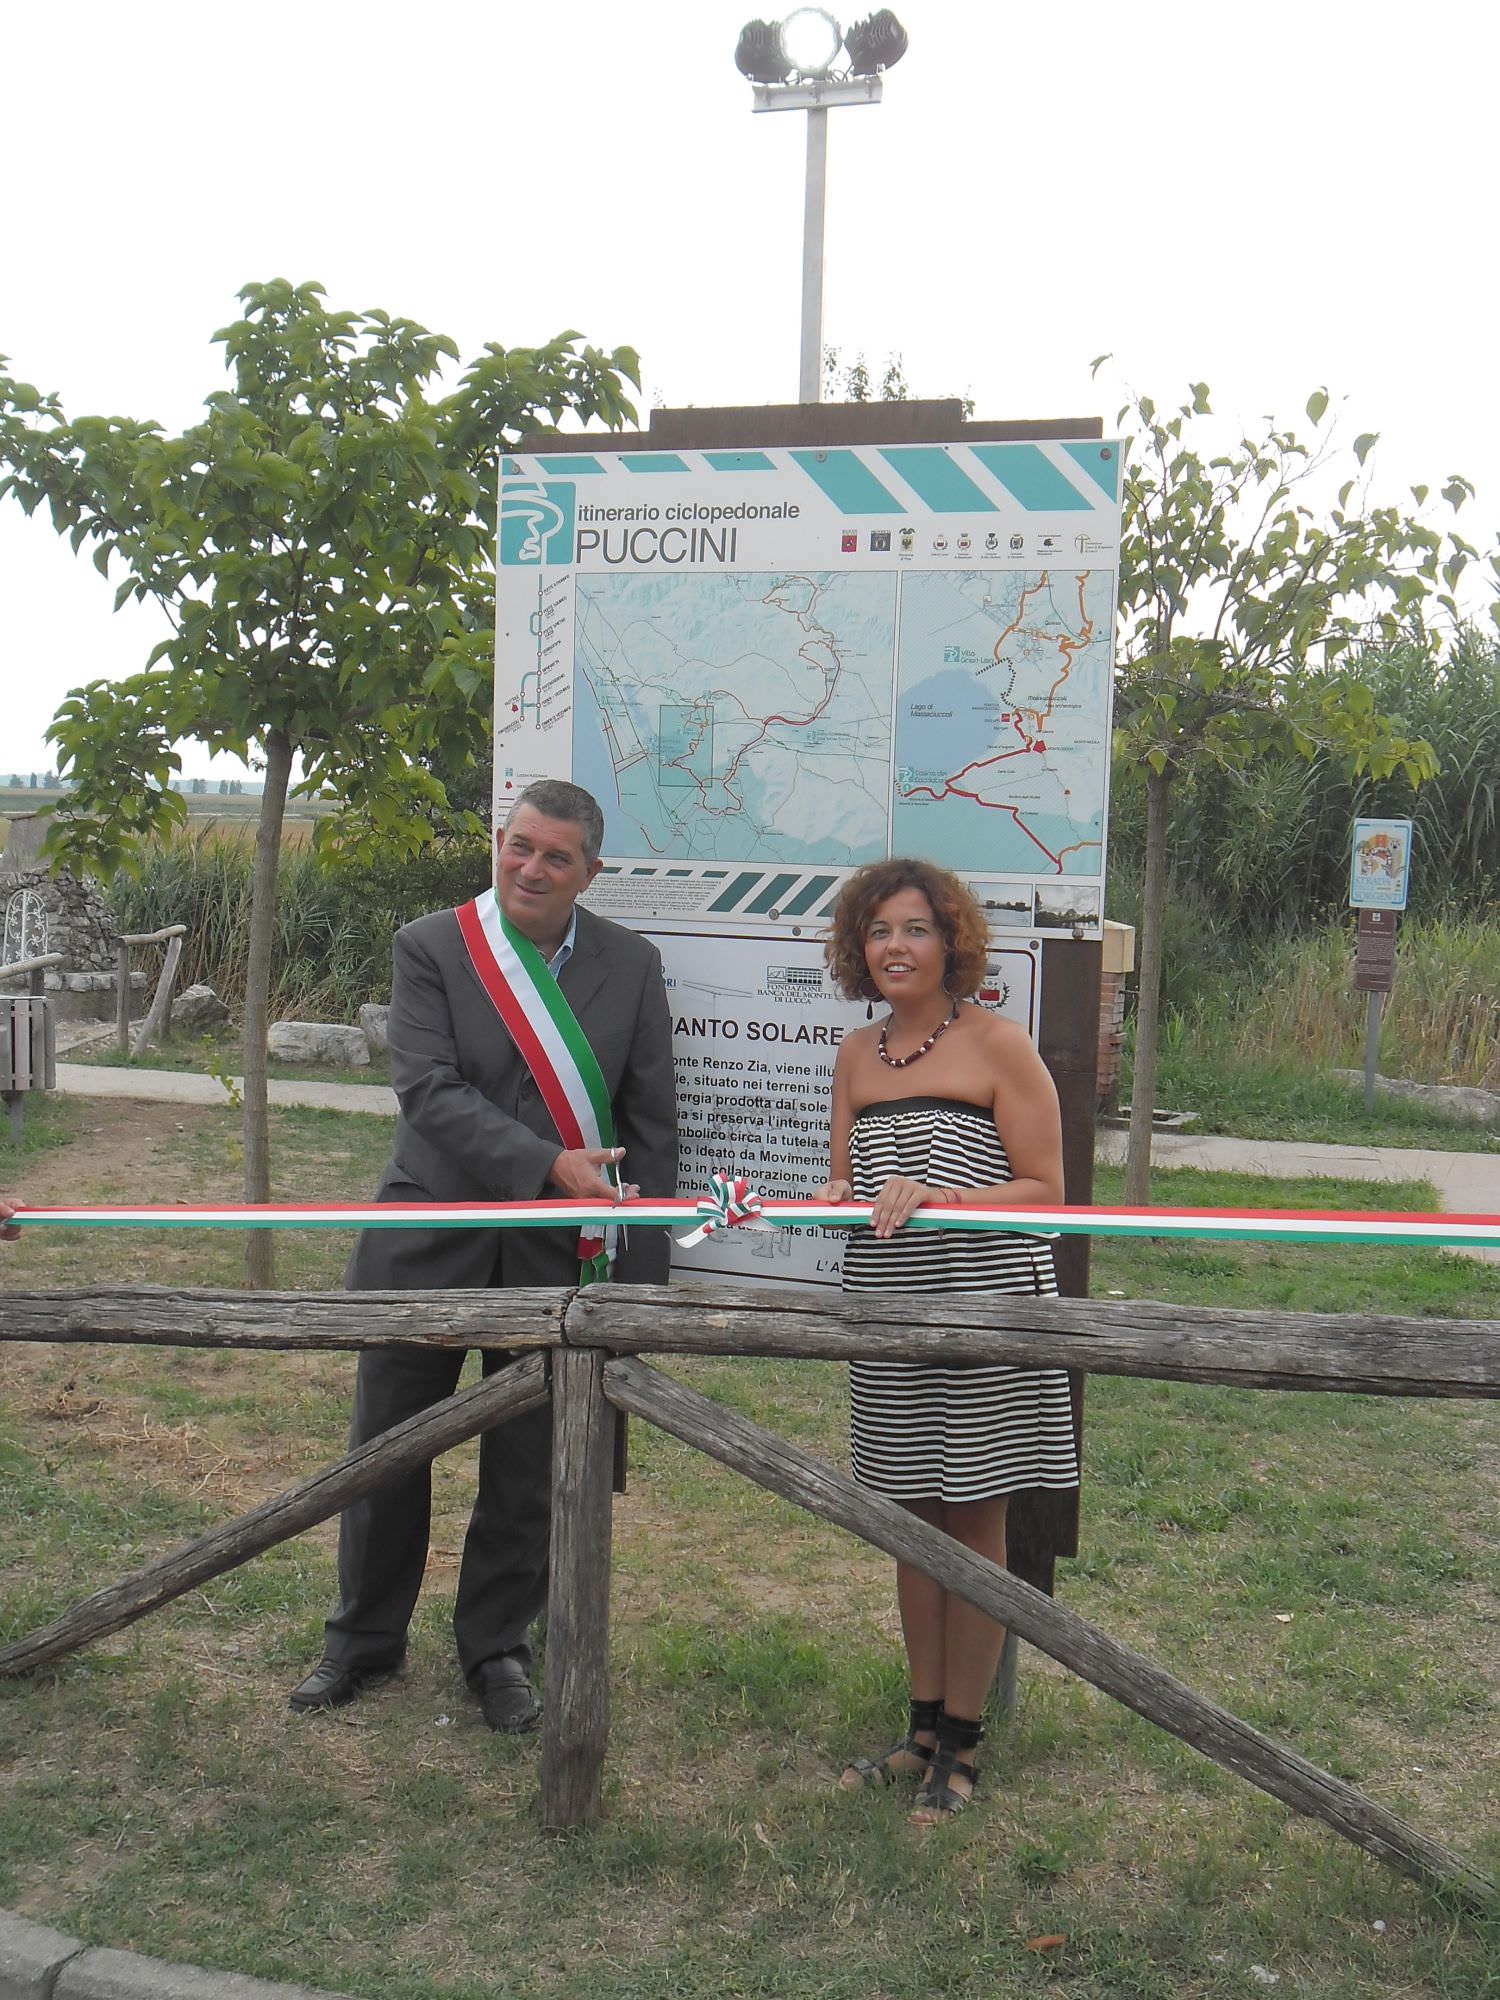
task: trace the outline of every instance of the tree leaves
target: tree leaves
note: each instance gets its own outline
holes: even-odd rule
[[[1173,417],[1163,420],[1153,399],[1133,393],[1124,412],[1135,432],[1124,485],[1114,741],[1117,758],[1146,776],[1148,808],[1136,1091],[1143,1118],[1132,1125],[1126,1199],[1144,1201],[1154,1074],[1165,853],[1173,788],[1180,780],[1243,771],[1267,757],[1330,758],[1355,775],[1424,784],[1438,768],[1431,746],[1380,712],[1358,673],[1359,646],[1373,635],[1395,638],[1433,598],[1452,612],[1458,580],[1478,554],[1468,543],[1394,507],[1363,504],[1357,472],[1339,486],[1337,506],[1325,516],[1307,497],[1310,478],[1331,468],[1331,439],[1314,449],[1272,418],[1230,447],[1199,445],[1196,425],[1211,413],[1207,385],[1194,382]],[[1441,494],[1455,511],[1473,492],[1468,480],[1453,474]],[[1329,392],[1320,386],[1307,400],[1306,416],[1316,428],[1328,414]],[[1366,431],[1351,446],[1356,467],[1363,468],[1379,436]]]
[[[234,385],[208,397],[201,421],[177,437],[131,418],[87,416],[69,424],[57,402],[0,372],[0,487],[29,511],[46,500],[57,527],[107,575],[113,562],[126,567],[114,601],[153,596],[171,611],[177,630],[154,651],[143,674],[117,684],[105,745],[65,702],[53,737],[74,780],[72,827],[97,818],[142,833],[172,813],[163,788],[148,781],[132,811],[121,816],[118,778],[121,748],[131,744],[149,773],[165,715],[157,682],[171,685],[170,722],[181,734],[249,750],[279,727],[353,811],[375,812],[378,783],[404,791],[415,760],[441,741],[457,769],[484,735],[493,593],[486,557],[492,541],[498,455],[508,442],[570,414],[618,423],[635,417],[623,384],[639,380],[639,356],[627,346],[606,354],[567,331],[539,348],[506,350],[491,342],[453,391],[430,398],[439,367],[458,356],[453,341],[397,314],[329,310],[321,285],[276,279],[242,287],[243,315],[216,334]],[[79,859],[116,846],[79,831]],[[383,715],[393,744],[378,748],[371,738],[372,716]],[[345,793],[343,771],[360,773]]]

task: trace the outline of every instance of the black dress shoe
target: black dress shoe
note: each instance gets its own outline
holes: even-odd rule
[[[523,1733],[536,1729],[541,1717],[541,1703],[521,1661],[511,1656],[502,1656],[483,1663],[477,1670],[476,1689],[484,1721],[491,1729],[506,1733]]]
[[[325,1657],[311,1673],[290,1692],[289,1707],[298,1713],[342,1707],[351,1703],[368,1687],[389,1679],[398,1669],[399,1664],[373,1668],[348,1666]]]

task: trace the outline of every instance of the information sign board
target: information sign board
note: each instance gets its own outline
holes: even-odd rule
[[[1357,910],[1385,910],[1399,912],[1406,908],[1411,854],[1412,821],[1408,819],[1358,818],[1354,821],[1351,854],[1350,905]]]
[[[1362,909],[1357,913],[1354,991],[1369,993],[1387,993],[1393,989],[1398,918],[1396,912],[1379,909]]]
[[[827,1175],[828,1088],[839,1040],[866,1015],[835,994],[822,967],[821,935],[842,884],[857,867],[895,852],[923,855],[959,873],[987,908],[993,945],[986,999],[1038,1030],[1043,939],[1102,935],[1121,460],[1118,442],[1075,439],[725,450],[595,449],[516,453],[503,460],[497,581],[496,812],[537,777],[567,777],[593,791],[606,812],[604,867],[585,900],[654,938],[661,948],[673,1007],[683,1128],[681,1187],[691,1192],[711,1169],[742,1172],[772,1193],[806,1192]],[[693,1253],[692,1268],[835,1283],[838,1247],[780,1231],[770,1240],[723,1231]]]

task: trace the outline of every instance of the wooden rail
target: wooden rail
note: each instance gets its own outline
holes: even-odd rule
[[[115,939],[117,980],[116,1011],[116,1040],[120,1054],[139,1053],[158,1032],[165,1038],[170,1036],[172,988],[183,948],[187,927],[180,924],[141,934],[118,934]],[[168,949],[155,994],[132,1047],[129,1029],[131,957],[132,947],[168,943]]]
[[[47,970],[65,964],[65,954],[54,952],[0,964],[0,985],[16,977],[25,976],[28,980],[28,991],[32,997],[41,997],[44,991],[44,975]]]
[[[815,1288],[687,1284],[449,1292],[249,1293],[237,1290],[106,1287],[9,1294],[0,1299],[0,1340],[349,1350],[416,1341],[458,1348],[598,1347],[620,1352],[1004,1362],[1237,1387],[1449,1398],[1500,1397],[1500,1322],[1357,1314],[1318,1315],[1091,1300],[948,1294],[838,1294]]]
[[[616,1360],[604,1369],[604,1389],[610,1400],[801,1506],[915,1566],[1098,1688],[1271,1795],[1323,1822],[1395,1869],[1482,1902],[1495,1895],[1494,1885],[1460,1857],[1415,1830],[1377,1803],[1190,1689],[1146,1658],[943,1533],[771,1433],[639,1362]],[[573,1804],[554,1774],[543,1772],[543,1809],[548,1825],[574,1823],[550,1816]]]
[[[923,1571],[1116,1699],[1283,1802],[1320,1820],[1391,1867],[1476,1905],[1494,1902],[1496,1886],[1462,1857],[1204,1697],[1044,1594],[797,1448],[634,1359],[643,1352],[983,1360],[1266,1388],[1450,1397],[1500,1396],[1500,1323],[1356,1315],[1317,1316],[998,1296],[840,1295],[808,1290],[678,1285],[554,1290],[336,1295],[93,1289],[0,1296],[0,1339],[351,1349],[420,1340],[450,1346],[549,1350],[554,1420],[554,1518],[541,1783],[544,1822],[556,1830],[589,1823],[599,1811],[608,1726],[609,1472],[617,1410],[635,1414]],[[548,1392],[548,1358],[537,1352],[377,1439],[288,1493],[132,1574],[0,1652],[0,1675],[28,1672],[126,1623],[337,1511],[377,1482],[539,1402]]]
[[[30,1672],[115,1631],[275,1545],[336,1514],[394,1474],[408,1470],[547,1399],[546,1369],[541,1357],[531,1357],[409,1419],[289,1491],[82,1600],[61,1617],[0,1651],[0,1676]]]

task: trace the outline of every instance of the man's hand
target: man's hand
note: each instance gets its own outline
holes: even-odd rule
[[[548,1175],[548,1184],[570,1199],[593,1202],[602,1199],[615,1203],[621,1199],[621,1190],[601,1170],[623,1158],[625,1149],[621,1147],[565,1150],[558,1155]]]

